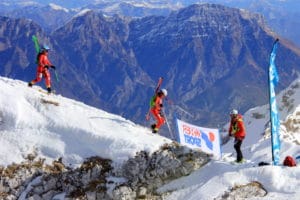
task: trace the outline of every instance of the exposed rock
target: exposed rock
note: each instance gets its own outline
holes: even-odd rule
[[[43,200],[39,195],[35,194],[32,196],[28,197],[28,200]]]
[[[127,200],[131,200],[136,198],[136,194],[130,187],[126,186],[119,186],[121,187],[117,187],[113,192],[113,199]]]
[[[153,193],[158,187],[167,182],[175,179],[189,174],[194,170],[198,169],[209,161],[209,156],[204,153],[196,151],[188,150],[185,147],[174,144],[170,145],[166,145],[160,150],[156,152],[150,157],[146,152],[141,152],[134,157],[130,159],[123,165],[123,176],[128,179],[128,182],[133,189],[137,191],[139,187],[145,187],[149,193]]]
[[[216,200],[220,199],[223,200],[230,200],[241,199],[245,199],[259,197],[263,197],[267,195],[267,191],[264,188],[261,183],[254,181],[255,182],[251,182],[245,185],[241,185],[233,187],[229,192],[224,192],[226,193],[219,198],[216,198]]]
[[[147,189],[144,187],[140,187],[138,190],[137,194],[137,198],[144,198],[147,194]]]
[[[44,160],[28,154],[26,161],[19,164],[13,164],[2,169],[0,180],[0,197],[5,200],[14,199],[18,199],[21,195],[28,199],[34,200],[45,199],[52,199],[56,194],[65,193],[65,199],[85,199],[89,200],[104,199],[122,199],[126,200],[137,199],[161,199],[160,195],[156,195],[156,189],[163,184],[175,179],[189,174],[209,161],[209,156],[201,152],[191,150],[174,143],[161,147],[161,149],[151,155],[143,151],[138,153],[134,158],[130,158],[121,168],[113,169],[111,160],[101,158],[96,156],[86,159],[80,167],[75,169],[66,168],[61,158],[52,162],[52,166],[44,164]],[[128,180],[121,182],[107,181],[108,176]],[[106,185],[110,185],[109,190]]]

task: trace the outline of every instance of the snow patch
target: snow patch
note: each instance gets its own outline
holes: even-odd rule
[[[69,12],[69,10],[60,6],[53,3],[50,3],[49,5],[52,9],[57,10],[61,10],[65,12]]]
[[[75,15],[74,18],[78,17],[83,16],[87,13],[93,10],[90,9],[84,9],[82,10]]]

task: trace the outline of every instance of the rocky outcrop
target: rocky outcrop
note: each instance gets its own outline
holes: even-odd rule
[[[220,197],[216,198],[216,200],[231,200],[242,199],[257,198],[266,196],[268,192],[266,190],[261,183],[260,183],[256,181],[243,185],[238,185],[230,189],[230,191],[225,192],[225,194]]]
[[[25,161],[20,164],[14,164],[0,168],[0,198],[6,200],[11,200],[21,198],[36,200],[42,199],[44,200],[51,199],[57,195],[62,195],[67,199],[87,199],[91,200],[95,199],[161,199],[160,195],[156,194],[156,189],[162,185],[181,176],[185,176],[198,169],[209,161],[209,155],[183,147],[174,143],[170,145],[166,145],[156,152],[150,155],[146,152],[140,152],[133,158],[131,158],[121,166],[114,168],[113,164],[110,160],[95,156],[85,160],[80,167],[73,169],[65,166],[61,158],[57,160],[53,161],[51,165],[45,164],[44,159],[39,158],[34,154],[27,156]]]
[[[120,198],[119,192],[124,190],[128,193],[130,193],[132,197],[138,198],[142,198],[147,194],[156,194],[155,190],[159,187],[168,182],[177,178],[188,175],[195,170],[200,168],[209,161],[209,156],[203,152],[195,151],[179,145],[174,143],[171,145],[166,145],[156,152],[150,156],[145,152],[139,152],[135,157],[128,160],[124,165],[121,171],[122,176],[126,178],[128,182],[115,190],[114,197]]]

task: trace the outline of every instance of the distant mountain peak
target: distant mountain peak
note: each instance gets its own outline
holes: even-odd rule
[[[49,6],[54,10],[60,10],[65,12],[69,12],[69,9],[67,9],[63,7],[53,3],[50,3]]]

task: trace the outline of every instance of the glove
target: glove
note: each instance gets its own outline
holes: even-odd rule
[[[47,65],[44,66],[45,69],[49,69],[49,66]]]
[[[163,106],[163,104],[160,104],[161,109]]]
[[[164,118],[164,114],[161,112],[159,112],[159,115],[163,118]]]
[[[49,67],[51,67],[51,68],[55,70],[57,68],[53,65]]]

